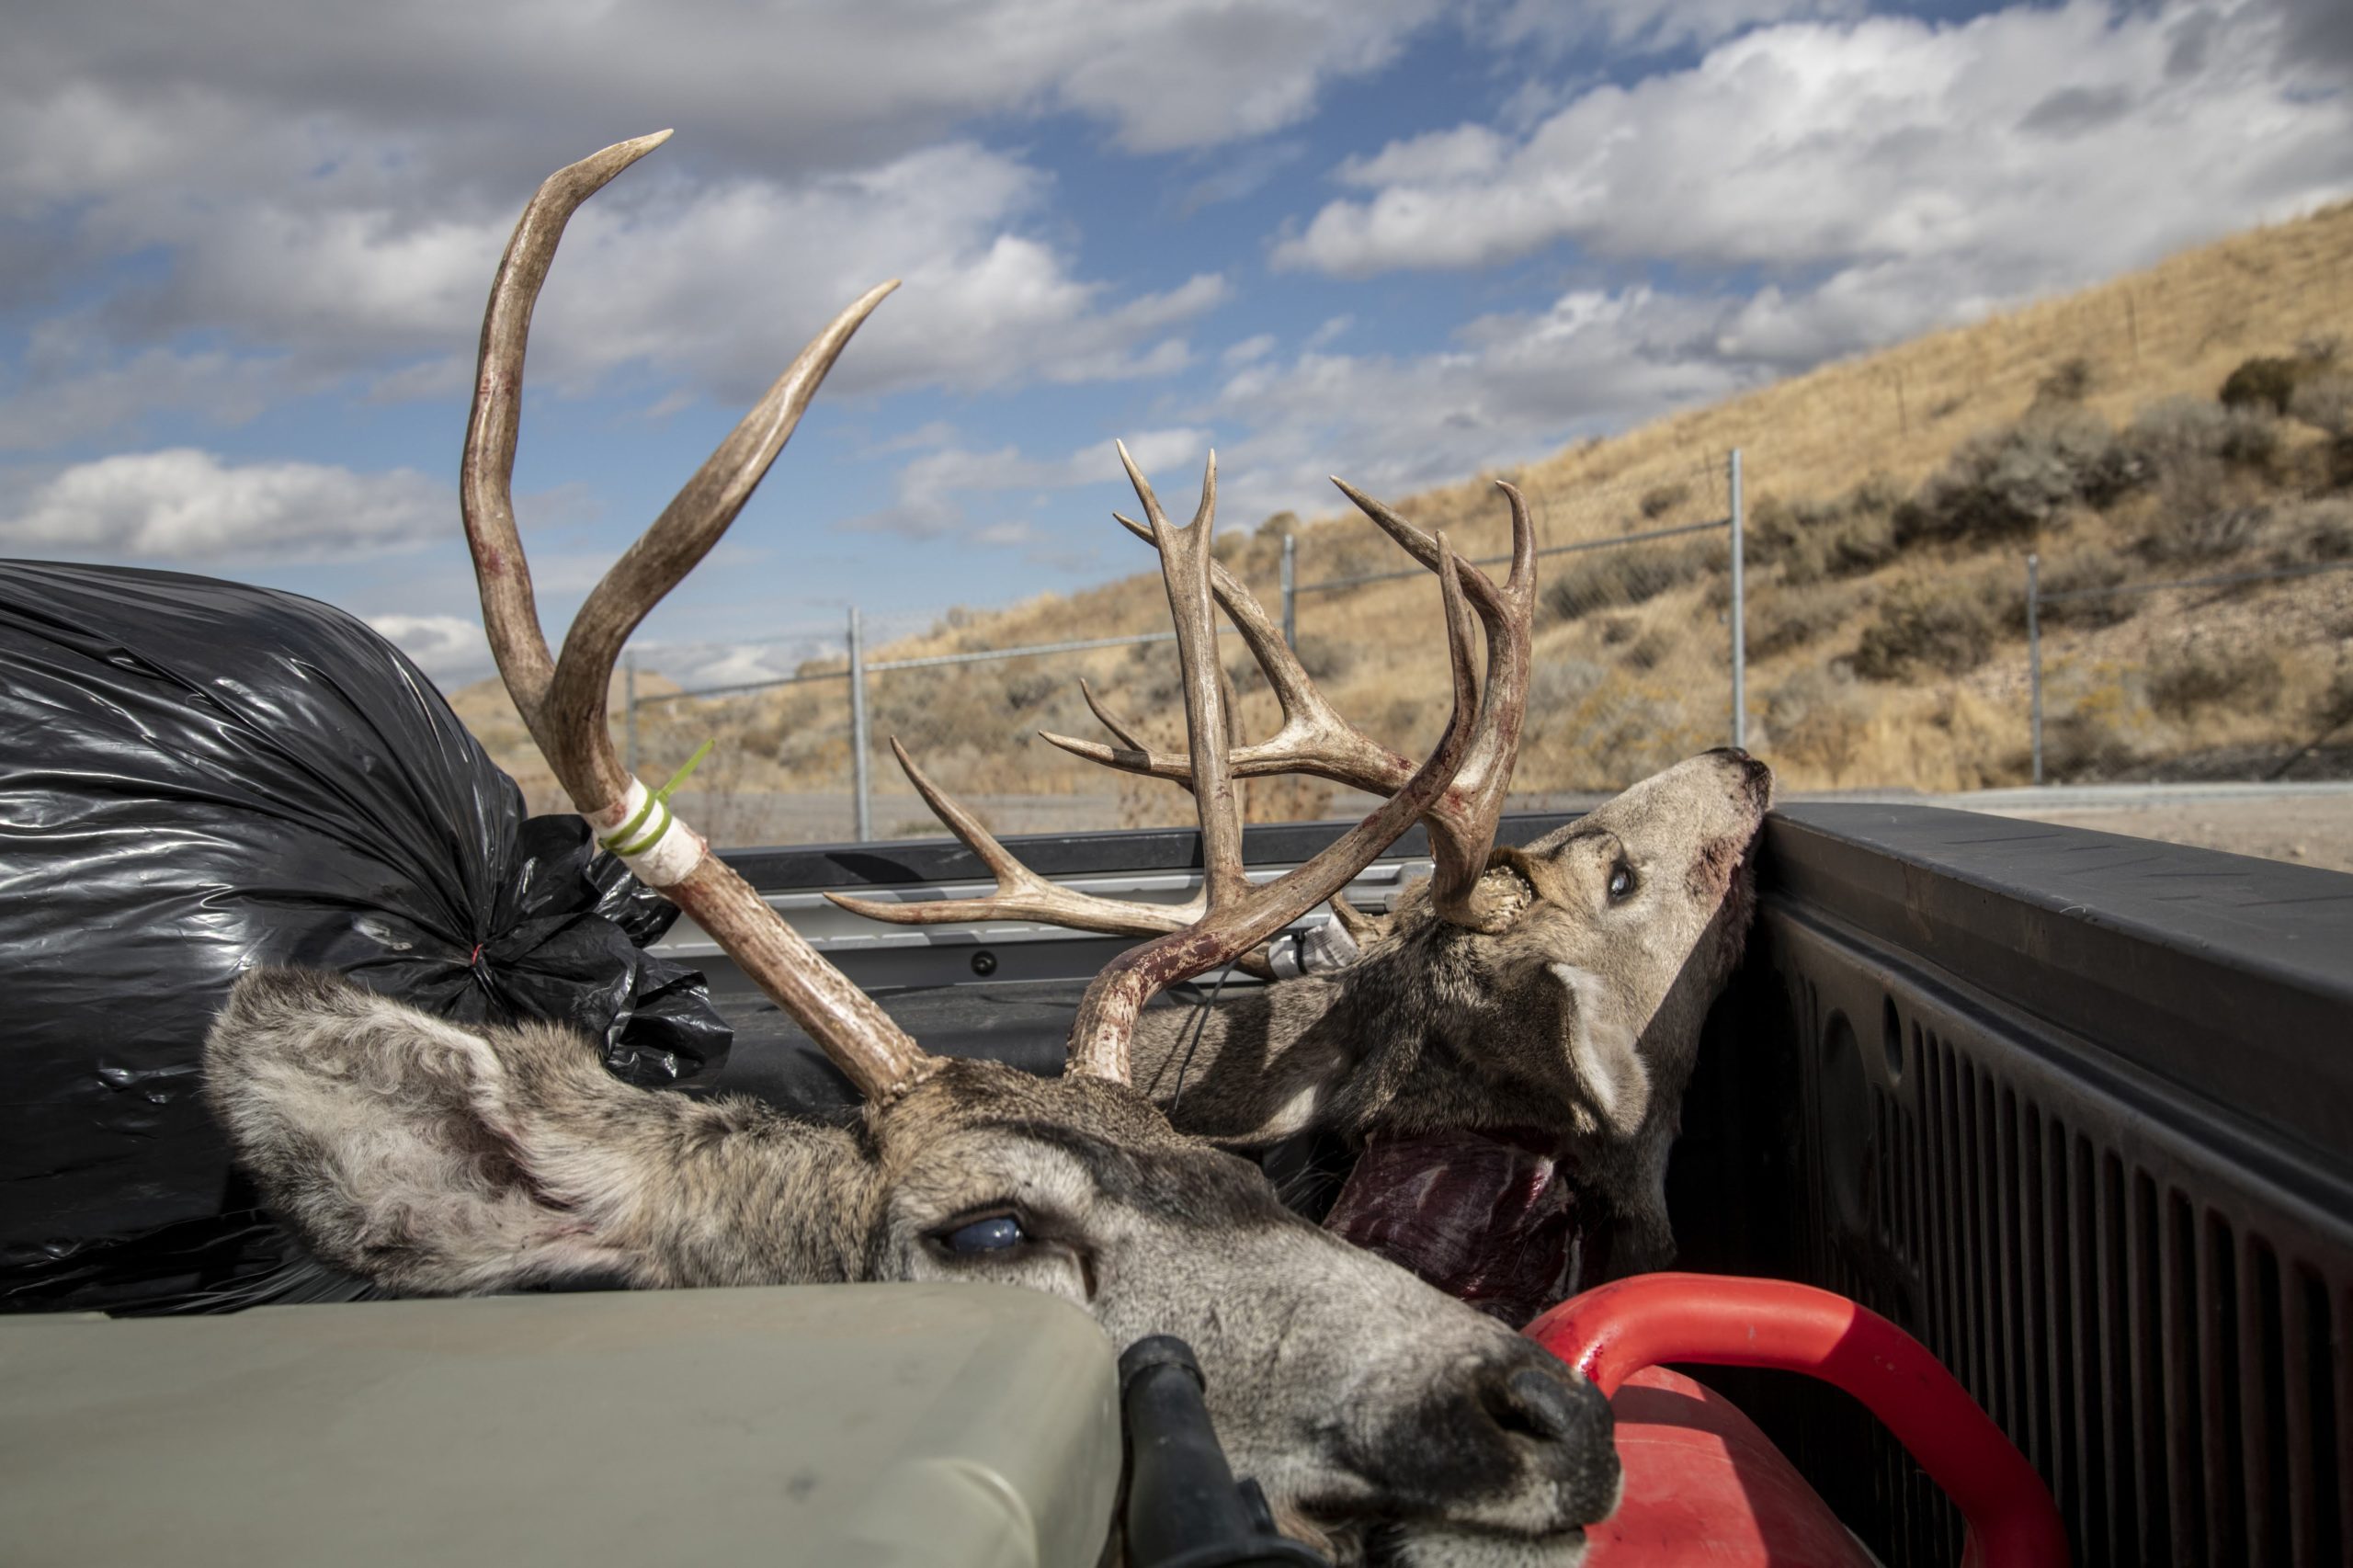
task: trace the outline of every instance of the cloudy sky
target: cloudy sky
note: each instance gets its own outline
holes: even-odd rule
[[[2353,7],[2341,0],[2097,0],[1990,7],[1947,0],[620,0],[581,5],[226,0],[194,6],[14,0],[0,61],[0,553],[124,562],[260,581],[321,596],[367,617],[450,682],[487,672],[452,486],[483,295],[515,215],[546,173],[611,141],[670,126],[678,133],[575,219],[538,313],[517,491],[551,628],[821,321],[875,280],[906,280],[862,333],[730,542],[646,627],[665,667],[700,680],[758,674],[858,602],[888,628],[955,603],[991,604],[1134,570],[1137,551],[1106,516],[1120,500],[1114,436],[1187,500],[1204,448],[1219,448],[1227,524],[1328,507],[1328,472],[1395,494],[1517,460],[2006,302],[2097,279],[2221,233],[2353,193]]]

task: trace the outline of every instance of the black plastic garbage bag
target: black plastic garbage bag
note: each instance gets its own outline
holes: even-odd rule
[[[409,660],[350,615],[291,595],[170,573],[0,562],[0,973],[6,986],[0,1068],[0,1309],[188,1308],[335,1291],[254,1205],[199,1094],[202,1037],[241,968],[262,962],[317,965],[457,1021],[561,1020],[601,1040],[613,1070],[639,1083],[668,1083],[719,1065],[731,1040],[695,973],[642,951],[676,912],[596,847],[577,816],[524,817],[521,797]]]

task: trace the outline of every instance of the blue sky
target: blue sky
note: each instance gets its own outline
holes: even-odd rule
[[[199,9],[17,0],[0,62],[0,553],[128,562],[290,586],[365,615],[450,684],[488,673],[452,486],[483,298],[504,238],[539,178],[608,142],[668,126],[678,133],[575,219],[537,317],[517,500],[550,631],[821,321],[874,280],[902,276],[726,545],[646,626],[649,662],[699,684],[785,666],[856,601],[885,629],[1135,570],[1137,552],[1106,516],[1125,500],[1110,440],[1122,436],[1176,496],[1216,444],[1227,526],[1329,508],[1324,473],[1404,494],[2014,301],[2094,280],[2221,233],[2353,194],[2353,6],[2337,0],[2075,0],[2062,6],[1866,5],[1859,0],[872,0],[858,6],[625,0],[597,7],[220,0]]]

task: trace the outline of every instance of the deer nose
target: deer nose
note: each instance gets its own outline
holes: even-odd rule
[[[1746,792],[1750,805],[1764,804],[1771,776],[1769,767],[1743,748],[1735,746],[1722,746],[1710,749],[1706,756],[1719,757],[1738,765],[1738,784]]]
[[[1541,1441],[1559,1443],[1578,1431],[1580,1410],[1569,1388],[1530,1367],[1512,1372],[1501,1384],[1500,1398],[1489,1408],[1498,1423],[1508,1431],[1520,1430]]]
[[[1526,1356],[1516,1355],[1489,1371],[1481,1392],[1486,1414],[1507,1437],[1518,1439],[1537,1472],[1558,1484],[1568,1522],[1581,1525],[1604,1519],[1615,1506],[1620,1487],[1619,1464],[1612,1441],[1613,1421],[1608,1403],[1595,1388],[1540,1348],[1529,1344]]]

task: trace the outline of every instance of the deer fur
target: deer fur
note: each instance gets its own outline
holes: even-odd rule
[[[1135,1038],[1136,1081],[1179,1127],[1232,1148],[1259,1148],[1304,1131],[1334,1132],[1355,1146],[1374,1136],[1462,1129],[1538,1128],[1560,1137],[1562,1157],[1581,1187],[1605,1204],[1616,1230],[1611,1256],[1620,1272],[1660,1267],[1674,1255],[1663,1181],[1705,1014],[1740,959],[1754,900],[1751,846],[1770,801],[1770,770],[1729,748],[1677,764],[1523,849],[1495,849],[1475,895],[1476,927],[1439,920],[1423,883],[1362,937],[1359,957],[1343,969],[1229,993],[1202,1017],[1181,1006],[1147,1012]],[[1634,880],[1629,896],[1612,899],[1609,880],[1622,867]]]
[[[1354,1562],[1567,1564],[1582,1552],[1577,1528],[1614,1507],[1619,1480],[1608,1408],[1588,1383],[1528,1341],[1286,1210],[1255,1165],[1175,1131],[1141,1094],[1087,1074],[1043,1080],[993,1062],[953,1060],[847,1126],[795,1119],[755,1100],[635,1088],[606,1073],[590,1040],[564,1028],[460,1028],[319,972],[264,969],[243,978],[207,1040],[206,1094],[269,1201],[324,1259],[404,1293],[476,1292],[586,1277],[658,1287],[907,1279],[989,1279],[1048,1291],[1091,1312],[1116,1345],[1160,1332],[1188,1339],[1204,1367],[1212,1415],[1238,1472],[1256,1476],[1288,1528]],[[941,1238],[976,1218],[1017,1215],[1029,1240],[1010,1250],[960,1256]]]

